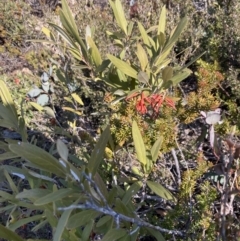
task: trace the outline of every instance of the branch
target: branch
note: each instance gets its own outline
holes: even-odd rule
[[[154,229],[161,232],[175,235],[183,237],[185,232],[176,230],[171,230],[159,227],[160,226],[155,226],[151,224],[140,219],[134,218],[129,217],[125,215],[117,213],[113,209],[109,208],[100,207],[93,203],[86,202],[86,204],[74,205],[72,205],[68,207],[58,208],[58,210],[65,211],[65,210],[78,209],[90,209],[103,213],[103,214],[111,216],[116,219],[116,218],[120,220],[129,222],[135,224],[136,224],[140,227],[146,227]]]
[[[65,211],[65,210],[78,209],[91,209],[102,213],[106,215],[112,216],[115,220],[118,227],[120,221],[126,221],[135,224],[139,227],[147,227],[161,232],[170,234],[171,235],[175,235],[183,237],[184,235],[184,231],[172,230],[167,229],[159,227],[160,226],[155,226],[147,222],[146,222],[139,218],[133,218],[116,212],[108,205],[106,200],[95,182],[91,179],[91,174],[89,175],[84,174],[85,177],[95,190],[104,203],[105,206],[103,207],[100,206],[95,203],[93,198],[90,198],[90,200],[85,202],[85,204],[73,205],[66,207],[58,208],[58,210]]]

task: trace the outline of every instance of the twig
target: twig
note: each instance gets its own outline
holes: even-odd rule
[[[176,153],[174,149],[171,149],[171,152],[173,156],[175,163],[177,174],[178,178],[177,181],[179,188],[181,184],[181,176],[179,164],[178,157],[177,159]]]
[[[74,209],[92,209],[107,215],[111,216],[120,221],[120,220],[129,222],[137,225],[140,227],[146,227],[154,229],[161,232],[175,235],[182,237],[184,237],[184,231],[172,230],[167,229],[159,227],[160,226],[155,226],[138,218],[133,218],[116,212],[112,209],[110,208],[100,207],[93,203],[86,202],[86,204],[72,205],[68,207],[60,208],[57,209],[63,211]]]
[[[90,197],[88,201],[87,201],[83,204],[75,205],[71,205],[67,207],[58,208],[58,210],[62,210],[62,211],[74,209],[91,209],[113,217],[116,223],[117,229],[120,225],[120,221],[126,221],[135,224],[139,227],[146,227],[154,229],[161,232],[179,236],[183,237],[185,235],[184,231],[172,230],[167,229],[159,227],[160,226],[155,226],[137,217],[135,218],[131,217],[118,213],[111,208],[108,204],[107,201],[96,183],[92,178],[91,174],[89,175],[88,176],[85,172],[83,175],[89,183],[95,190],[104,203],[104,207],[100,206],[98,206],[100,205],[95,203],[94,198]],[[88,193],[87,194],[88,196],[92,196]],[[84,187],[82,184],[82,188],[84,189]]]

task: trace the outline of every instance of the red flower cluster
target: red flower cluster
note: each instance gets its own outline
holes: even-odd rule
[[[159,110],[163,103],[176,110],[175,104],[172,98],[164,96],[163,94],[153,94],[149,96],[145,96],[143,92],[142,91],[140,98],[141,99],[138,99],[136,106],[137,111],[142,114],[146,114],[147,112],[147,104],[149,104],[153,109],[156,115],[157,114],[159,113]],[[129,96],[126,100],[136,97],[140,93],[134,93],[133,95]]]

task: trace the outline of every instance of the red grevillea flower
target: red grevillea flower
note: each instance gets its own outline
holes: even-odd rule
[[[161,94],[152,94],[150,98],[151,98],[151,105],[153,109],[155,112],[156,113],[160,112],[159,111],[159,107],[160,108],[164,100],[164,96]]]
[[[164,99],[167,105],[171,107],[175,110],[176,110],[175,104],[172,98],[168,97],[164,97],[166,98]]]
[[[142,91],[140,99],[137,101],[136,108],[138,112],[142,114],[146,114],[147,110],[146,106],[145,101],[149,103],[150,103],[150,101],[149,97],[145,96],[143,92]]]
[[[164,94],[153,94],[149,96],[145,96],[143,91],[141,94],[138,92],[136,92],[127,97],[126,100],[127,101],[140,95],[140,97],[137,101],[136,105],[136,109],[139,113],[144,114],[148,113],[147,112],[147,104],[149,104],[153,109],[156,115],[157,114],[159,113],[159,110],[163,103],[164,103],[168,106],[176,110],[175,104],[172,98],[164,96]]]

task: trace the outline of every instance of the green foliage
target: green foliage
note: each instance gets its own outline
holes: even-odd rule
[[[200,111],[214,110],[220,106],[221,100],[217,91],[221,85],[221,84],[224,79],[223,75],[217,70],[216,64],[214,65],[208,64],[202,60],[197,62],[198,65],[196,73],[197,79],[197,87],[196,91],[193,91],[189,93],[185,100],[188,103],[186,103],[178,108],[178,115],[181,121],[186,122],[184,123],[189,123],[196,119],[199,115]]]
[[[195,169],[188,170],[183,173],[183,176],[178,197],[178,204],[171,210],[166,214],[163,224],[167,227],[180,228],[181,222],[179,219],[180,216],[183,223],[188,223],[189,227],[188,235],[195,240],[200,240],[207,237],[208,240],[215,240],[216,234],[215,234],[217,226],[216,221],[213,214],[212,205],[217,197],[217,192],[215,188],[211,186],[210,182],[206,180],[202,180],[200,184],[201,185],[197,184],[201,178],[208,170],[212,166],[207,164],[201,153],[197,158],[198,163]],[[189,216],[190,212],[192,219],[189,223]],[[196,197],[195,201],[193,201],[193,197]]]
[[[121,146],[125,143],[130,142],[132,138],[131,136],[132,120],[136,121],[143,136],[144,143],[149,147],[154,144],[154,143],[160,136],[164,136],[164,140],[161,146],[161,152],[165,153],[171,150],[171,148],[175,146],[175,140],[177,133],[175,127],[176,127],[176,123],[174,119],[174,115],[175,111],[166,106],[162,106],[160,116],[156,119],[152,119],[150,114],[150,117],[145,117],[136,112],[136,100],[129,100],[131,101],[123,102],[119,103],[110,105],[111,107],[116,113],[112,114],[110,121],[110,128],[114,139],[116,144]],[[113,100],[114,97],[108,99],[105,98],[106,101]]]
[[[50,58],[50,52],[45,49],[44,49],[37,51],[38,52],[32,50],[32,51],[27,52],[24,57],[33,68],[37,70],[43,70],[47,69],[49,64],[47,60]]]
[[[223,10],[219,3],[213,7],[211,2],[206,16],[211,16],[210,24],[212,28],[206,29],[207,39],[201,39],[192,29],[198,25],[208,26],[203,18],[200,25],[201,13],[197,13],[191,2],[175,1],[167,6],[161,6],[161,10],[153,7],[154,2],[146,1],[139,11],[145,10],[148,12],[131,18],[125,14],[128,5],[122,5],[120,0],[109,1],[110,7],[103,10],[94,7],[74,16],[67,3],[63,0],[62,7],[59,11],[61,25],[50,22],[48,27],[42,29],[49,42],[57,46],[61,61],[54,61],[54,70],[48,71],[46,81],[41,78],[41,82],[29,80],[28,84],[22,84],[21,93],[11,86],[14,97],[13,101],[4,81],[0,81],[0,94],[2,101],[0,105],[0,126],[18,132],[21,140],[0,140],[0,160],[14,159],[14,163],[0,166],[1,181],[6,184],[5,190],[0,190],[0,197],[5,206],[0,208],[0,212],[6,215],[5,227],[0,226],[0,235],[3,239],[8,236],[16,240],[23,240],[12,233],[30,222],[36,226],[31,231],[41,230],[48,224],[53,231],[53,240],[91,240],[101,235],[103,240],[126,240],[133,241],[150,234],[161,241],[173,239],[215,240],[218,228],[212,204],[217,200],[217,189],[204,175],[212,165],[201,156],[197,156],[197,167],[187,168],[182,174],[182,165],[177,181],[182,184],[176,189],[168,190],[169,183],[177,183],[171,169],[177,168],[177,159],[174,166],[168,157],[163,161],[163,155],[176,147],[180,127],[182,123],[189,123],[195,120],[201,111],[215,110],[222,103],[226,104],[231,117],[220,126],[216,126],[217,132],[223,135],[227,133],[233,124],[239,125],[238,107],[233,98],[229,100],[220,91],[224,78],[218,65],[220,55],[217,51],[222,44],[221,39],[213,39],[210,34],[216,30],[221,32],[225,29],[216,20],[217,8]],[[33,99],[30,104],[38,110],[41,117],[50,116],[55,122],[47,131],[41,130],[41,135],[48,133],[52,143],[50,147],[44,148],[36,145],[37,141],[34,135],[30,141],[25,123],[29,123],[26,111],[36,114],[24,102],[18,103],[23,92]],[[188,93],[181,102],[182,94],[179,83],[192,73],[188,67],[196,60],[194,47],[201,43],[201,48],[209,48],[208,52],[216,61],[212,64],[199,60],[196,71],[197,87],[195,92]],[[94,135],[85,131],[86,139],[81,132],[85,127],[84,119],[97,110],[94,114],[106,118],[107,124],[97,131],[101,134],[97,141]],[[24,56],[34,68],[46,70],[51,56],[47,50],[43,49],[37,53],[31,51]],[[57,102],[64,114],[64,127],[57,120],[58,114],[54,107]],[[42,94],[52,98],[42,106],[35,103]],[[6,24],[0,30],[0,38],[6,39]],[[41,87],[41,94],[33,94],[39,87],[30,88],[31,83]],[[178,5],[182,10],[175,15],[171,10]],[[163,212],[159,209],[159,203],[166,208]],[[91,28],[92,23],[97,23],[98,29]],[[96,102],[89,104],[88,98],[92,98]],[[79,6],[83,9],[84,2],[80,1]],[[180,57],[175,53],[184,50]],[[187,17],[194,21],[188,22]],[[124,151],[127,156],[125,161]]]
[[[2,47],[1,53],[6,52],[10,53],[10,55],[17,56],[21,53],[20,49],[24,44],[25,36],[28,34],[24,24],[25,19],[26,15],[30,14],[30,10],[28,5],[24,2],[20,2],[16,3],[15,1],[2,2],[1,0],[0,6],[1,12],[0,17],[1,21],[0,32],[0,39]],[[21,14],[24,12],[26,14]]]

